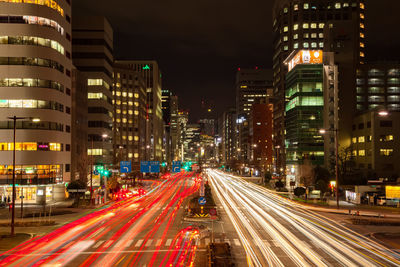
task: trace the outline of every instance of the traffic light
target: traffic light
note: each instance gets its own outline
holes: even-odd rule
[[[167,163],[166,162],[162,162],[161,165],[162,167],[166,167],[167,165]]]
[[[110,177],[111,173],[111,171],[110,170],[106,170],[102,169],[104,170],[99,170],[99,173],[101,176]]]

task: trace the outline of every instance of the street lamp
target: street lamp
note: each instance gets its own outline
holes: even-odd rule
[[[388,111],[384,110],[382,110],[378,112],[378,115],[382,117],[385,117],[389,115]]]
[[[324,129],[320,129],[319,132],[321,134],[325,134],[328,132],[334,132],[335,134],[335,152],[336,162],[335,166],[336,182],[336,197],[337,207],[339,210],[339,185],[338,178],[339,174],[338,165],[338,140],[338,129],[330,129],[328,130]]]
[[[33,122],[40,122],[40,118],[21,117],[13,116],[12,117],[8,117],[9,120],[13,120],[13,164],[12,185],[12,208],[11,229],[11,236],[15,236],[15,203],[16,193],[15,182],[16,184],[15,177],[15,164],[16,144],[16,121],[19,120],[25,120],[29,119]]]

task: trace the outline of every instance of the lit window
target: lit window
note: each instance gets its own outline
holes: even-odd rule
[[[298,43],[296,43],[298,42],[294,43],[293,48],[296,49],[298,48]]]
[[[123,109],[122,114],[127,114],[127,112],[128,111],[124,110]]]
[[[288,32],[288,26],[285,26],[283,31],[286,32]]]
[[[135,110],[134,113],[134,115],[137,115],[135,116],[139,115],[139,111]]]
[[[363,13],[360,13],[360,18],[362,19],[366,18],[365,17]]]
[[[319,23],[319,27],[320,29],[324,28],[324,23]]]
[[[316,29],[317,27],[317,23],[311,23],[311,27],[312,29]]]
[[[297,11],[298,11],[299,7],[298,8],[298,4],[295,4],[293,7],[294,10]]]
[[[134,141],[139,141],[139,136],[134,136]]]
[[[293,26],[293,30],[298,30],[298,26],[300,26],[298,24],[294,24]]]
[[[133,97],[133,93],[128,93],[129,98],[130,97]]]
[[[320,48],[323,48],[324,47],[324,43],[322,42],[320,42],[319,45]]]
[[[128,140],[131,141],[133,140],[133,136],[128,136]]]
[[[303,44],[304,49],[305,48],[309,48],[309,43],[305,42]]]
[[[319,33],[319,38],[324,38],[324,34],[323,33]]]
[[[358,139],[359,144],[360,143],[364,143],[365,141],[365,137],[363,136],[359,136]]]
[[[127,93],[126,92],[122,92],[122,96],[125,97],[127,96]]]
[[[134,102],[135,107],[139,107],[139,102]]]
[[[134,153],[134,157],[137,158],[139,158],[139,154],[138,153]]]
[[[360,28],[365,28],[364,24],[362,23],[360,23]]]
[[[303,8],[305,9],[309,9],[309,4],[308,3],[304,3]]]
[[[121,113],[121,110],[120,109],[116,109],[116,113],[119,114]]]
[[[288,46],[286,46],[288,45],[284,46],[283,50],[284,48],[284,51],[286,51],[288,50]]]
[[[88,93],[88,99],[101,99],[103,98],[103,94],[101,93]]]
[[[128,153],[128,157],[131,158],[133,157],[133,153]]]
[[[121,96],[121,92],[120,91],[116,91],[116,96]]]
[[[293,39],[297,40],[298,38],[298,34],[294,34]]]
[[[132,115],[133,113],[132,109],[131,111],[130,109],[128,112],[129,115]]]
[[[61,144],[59,143],[49,143],[49,147],[50,151],[61,151]]]
[[[309,33],[304,33],[303,36],[303,38],[307,39],[308,37],[309,39]]]
[[[122,139],[125,140],[126,140],[126,136],[122,136]]]
[[[359,156],[365,156],[365,150],[359,150],[358,153]]]
[[[121,105],[121,101],[120,100],[116,100],[116,104],[119,105]]]
[[[380,155],[383,156],[389,156],[393,155],[393,149],[380,149]]]
[[[357,156],[357,150],[353,150],[352,152],[352,156]]]
[[[343,8],[348,7],[349,7],[349,3],[343,3]]]
[[[365,37],[364,33],[360,32],[360,37],[363,38]]]
[[[335,3],[335,7],[336,9],[340,9],[341,7],[341,3]]]
[[[120,123],[121,121],[118,117],[116,120],[117,123]]]
[[[360,52],[360,57],[364,57],[364,55],[365,57],[364,52]]]
[[[139,94],[137,93],[135,93],[134,96],[135,98],[139,98]]]
[[[311,45],[312,48],[317,48],[317,43],[316,42],[312,42]]]
[[[365,7],[363,3],[360,3],[360,8],[362,9],[366,8]]]
[[[303,23],[303,29],[308,29],[309,28],[309,24],[307,23]]]
[[[365,46],[363,42],[360,42],[360,47],[364,48]]]
[[[311,33],[311,38],[317,38],[317,33]]]
[[[122,120],[123,123],[126,123],[127,121],[126,117],[125,119],[124,117]]]
[[[88,85],[91,86],[101,86],[102,84],[102,79],[88,79]]]
[[[352,143],[357,143],[357,138],[355,137],[352,138]]]
[[[285,14],[288,13],[288,8],[286,7],[285,6],[284,11]]]

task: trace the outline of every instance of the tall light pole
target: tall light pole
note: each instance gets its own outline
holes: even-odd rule
[[[339,154],[338,147],[339,147],[338,142],[338,129],[326,130],[327,129],[322,129],[318,132],[320,132],[320,134],[324,134],[327,132],[334,132],[335,134],[335,154],[336,162],[335,167],[336,185],[336,197],[337,207],[339,210],[339,187],[338,178],[339,174],[338,163],[339,165],[338,158],[338,152]]]
[[[30,119],[34,122],[38,122],[41,120],[37,118],[22,117],[12,116],[13,117],[8,117],[9,120],[13,120],[13,164],[12,185],[12,208],[11,229],[11,236],[15,236],[15,205],[16,193],[15,182],[16,184],[15,177],[15,164],[16,144],[16,124],[17,120],[23,120]]]
[[[90,181],[90,205],[94,204],[93,203],[93,173],[94,159],[93,150],[94,150],[93,146],[94,148],[93,141],[93,135],[91,138],[91,164]]]

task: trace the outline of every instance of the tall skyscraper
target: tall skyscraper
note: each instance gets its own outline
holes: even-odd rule
[[[274,5],[273,14],[273,25],[274,39],[273,43],[275,51],[273,57],[274,85],[274,96],[275,100],[274,107],[274,141],[278,156],[277,163],[278,169],[283,168],[285,164],[285,144],[284,139],[285,127],[284,123],[285,109],[285,76],[287,72],[287,67],[284,62],[291,52],[298,49],[322,49],[326,51],[338,52],[335,59],[339,66],[340,79],[339,98],[342,102],[338,106],[343,108],[342,113],[347,115],[355,110],[354,103],[348,103],[347,101],[355,102],[354,85],[355,71],[358,64],[364,63],[365,49],[365,10],[364,0],[338,1],[333,2],[326,0],[315,1],[301,0],[297,1],[291,0],[277,0]],[[348,120],[338,123],[342,129],[340,139],[349,139],[348,125],[352,125],[350,116]],[[330,35],[329,41],[325,39]]]
[[[132,161],[133,171],[140,171],[140,161],[145,160],[146,148],[146,88],[144,80],[139,73],[133,70],[121,61],[114,65],[114,87],[113,91],[114,101],[114,137],[113,141],[114,151],[114,164],[118,165],[120,161]]]
[[[236,76],[236,107],[238,134],[237,145],[238,159],[245,161],[249,161],[251,157],[251,140],[250,136],[251,126],[249,120],[253,104],[266,99],[268,89],[272,88],[272,70],[268,69],[261,69],[257,67],[253,69],[238,69]]]
[[[222,155],[222,164],[226,164],[230,163],[233,159],[236,159],[236,141],[237,137],[236,122],[236,108],[230,108],[222,114],[221,123],[220,130],[221,128],[221,141],[222,147],[221,151]]]
[[[170,90],[164,89],[162,91],[162,100],[161,98],[162,104],[163,124],[164,124],[163,139],[163,146],[162,144],[163,150],[163,161],[171,162],[171,101],[172,93]]]
[[[73,59],[73,63],[77,68],[81,72],[87,77],[88,93],[88,155],[94,157],[94,165],[100,165],[111,166],[113,162],[113,148],[112,143],[113,133],[112,128],[113,120],[113,102],[112,89],[113,79],[112,75],[113,71],[113,29],[107,20],[103,17],[97,17],[85,16],[83,17],[75,17],[72,26],[73,32],[72,47],[73,51],[72,55]]]
[[[51,185],[58,183],[70,181],[71,145],[71,75],[72,71],[71,52],[71,8],[69,1],[61,0],[51,4],[47,1],[30,1],[26,4],[22,1],[2,1],[0,3],[0,113],[0,185],[0,195],[11,196],[12,188],[8,185],[12,183],[13,159],[13,133],[14,123],[8,118],[16,116],[21,118],[16,122],[16,164],[15,168],[17,180],[17,196],[21,195],[22,184],[24,187],[24,203],[44,201],[47,194],[52,194]],[[38,118],[41,122],[33,122],[31,118]],[[40,190],[44,193],[44,197],[36,194]]]
[[[127,64],[134,70],[140,73],[145,80],[147,97],[147,108],[146,143],[147,153],[146,160],[162,160],[162,149],[163,127],[162,100],[161,102],[162,90],[162,75],[160,70],[156,61],[141,61],[131,60],[129,61],[123,61]]]

